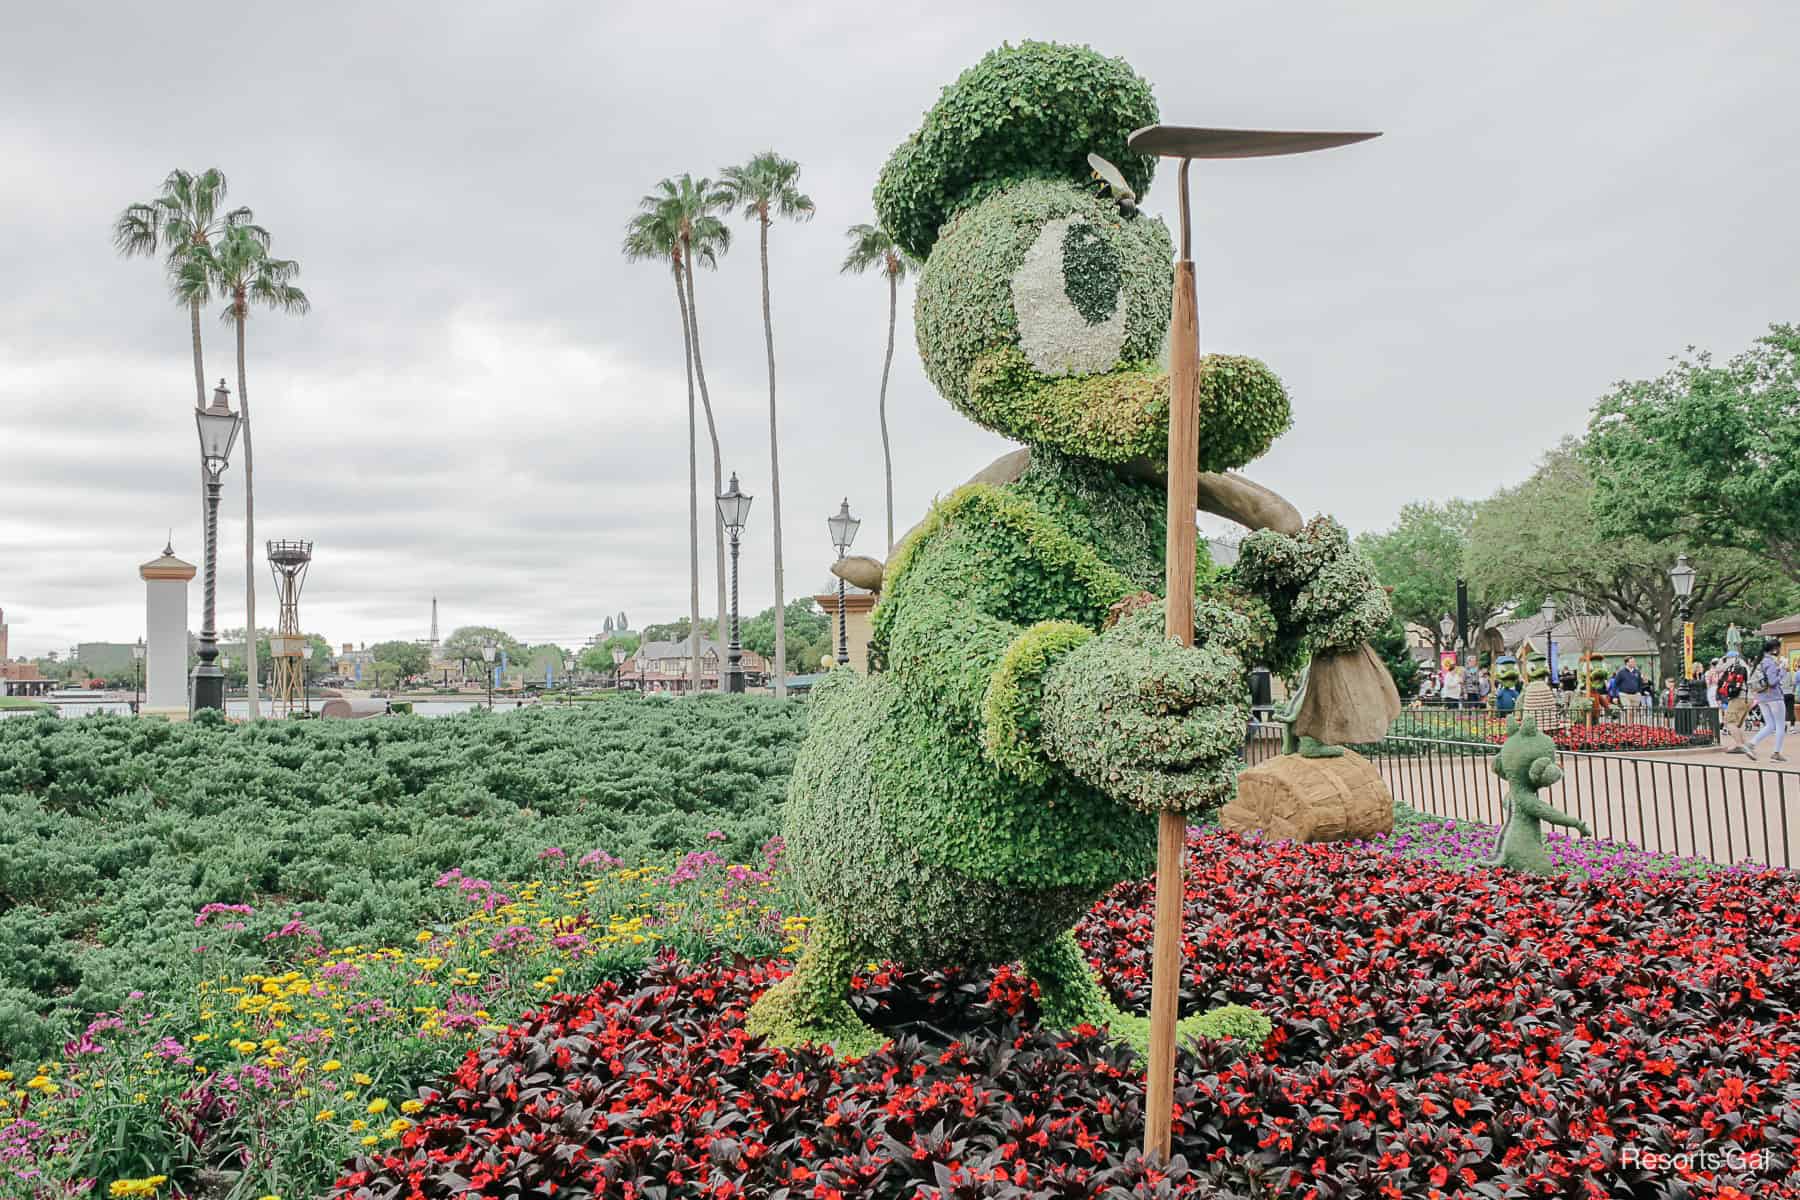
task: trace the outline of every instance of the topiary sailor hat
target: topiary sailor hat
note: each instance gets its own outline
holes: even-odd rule
[[[1126,140],[1132,130],[1158,122],[1159,112],[1149,86],[1123,59],[1106,57],[1086,47],[1027,41],[990,52],[943,91],[917,131],[891,155],[876,185],[874,201],[879,220],[905,250],[922,259],[929,255],[942,224],[957,210],[1024,178],[1045,177],[1086,181],[1093,178],[1086,156],[1092,151],[1116,165],[1139,198],[1147,193],[1156,159],[1130,152]]]

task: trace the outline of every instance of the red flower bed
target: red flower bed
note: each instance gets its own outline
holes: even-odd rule
[[[1140,1067],[1099,1037],[1035,1029],[1028,990],[1012,971],[975,979],[878,973],[857,999],[868,1017],[903,1033],[888,1050],[858,1061],[772,1050],[743,1033],[746,1004],[783,970],[777,965],[658,967],[636,986],[608,985],[584,997],[563,997],[469,1056],[396,1147],[355,1159],[337,1185],[343,1200],[470,1196],[944,1197],[1263,1196],[1408,1200],[1459,1197],[1800,1197],[1791,1175],[1800,1134],[1800,883],[1777,873],[1582,881],[1449,871],[1370,849],[1264,844],[1208,833],[1192,844],[1184,1009],[1235,1001],[1258,1005],[1276,1022],[1269,1044],[1250,1054],[1208,1045],[1180,1057],[1175,1164],[1155,1172],[1134,1153],[1143,1129]],[[1139,1006],[1147,996],[1151,889],[1142,883],[1121,887],[1085,920],[1082,940],[1122,1001]]]
[[[1711,745],[1717,739],[1711,730],[1699,727],[1693,734],[1681,734],[1670,728],[1650,724],[1632,725],[1605,722],[1593,725],[1569,725],[1550,734],[1558,748],[1565,751],[1609,752],[1690,748]],[[1505,742],[1505,733],[1489,735],[1486,740],[1496,745]]]

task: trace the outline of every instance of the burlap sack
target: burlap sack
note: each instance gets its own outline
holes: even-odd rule
[[[1381,741],[1402,706],[1390,673],[1373,648],[1366,641],[1353,651],[1317,653],[1312,660],[1304,697],[1294,725],[1295,732],[1331,746]]]

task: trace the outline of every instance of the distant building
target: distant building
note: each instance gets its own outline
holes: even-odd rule
[[[4,619],[4,610],[0,608],[0,695],[42,695],[51,689],[55,682],[45,678],[34,663],[14,662],[9,659],[9,640],[8,627]]]
[[[1636,657],[1640,669],[1647,679],[1654,680],[1659,673],[1660,647],[1651,635],[1636,626],[1609,620],[1600,625],[1586,651],[1594,662],[1602,663],[1609,671],[1620,668],[1627,657]],[[1522,659],[1544,655],[1546,647],[1544,622],[1540,617],[1506,622],[1499,626],[1499,633],[1509,651]],[[1584,651],[1579,624],[1589,618],[1577,617],[1560,620],[1553,629],[1558,667],[1575,667]]]
[[[619,669],[619,684],[622,689],[652,692],[685,692],[691,690],[691,646],[688,638],[677,641],[654,641],[642,643],[637,652]],[[700,644],[701,690],[718,690],[727,651],[723,645],[710,638],[701,637]],[[768,681],[768,662],[760,655],[745,648],[740,654],[747,687],[764,687]]]

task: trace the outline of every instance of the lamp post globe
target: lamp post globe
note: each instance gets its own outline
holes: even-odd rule
[[[614,678],[614,685],[615,692],[619,687],[619,677],[624,663],[629,655],[622,647],[615,647],[612,651],[613,664],[615,669]]]
[[[494,642],[490,641],[483,644],[481,648],[481,654],[486,666],[485,672],[487,679],[487,706],[490,712],[493,708],[493,666],[498,648]]]
[[[753,497],[741,491],[737,475],[733,471],[727,490],[715,498],[719,517],[729,536],[731,567],[730,596],[730,629],[724,690],[729,693],[741,695],[745,690],[740,633],[738,569],[741,533],[747,520]]]
[[[846,496],[842,502],[838,513],[828,518],[828,528],[839,561],[846,557],[862,522],[851,514]],[[847,632],[846,583],[840,575],[837,586],[838,612],[838,642],[836,660],[838,665],[848,664]]]
[[[205,546],[202,625],[197,652],[198,661],[192,676],[191,706],[194,711],[208,708],[224,711],[224,680],[219,658],[215,625],[216,605],[218,512],[222,489],[222,479],[241,426],[241,416],[230,408],[228,388],[222,378],[208,405],[195,409],[195,420],[205,478],[204,535]]]

